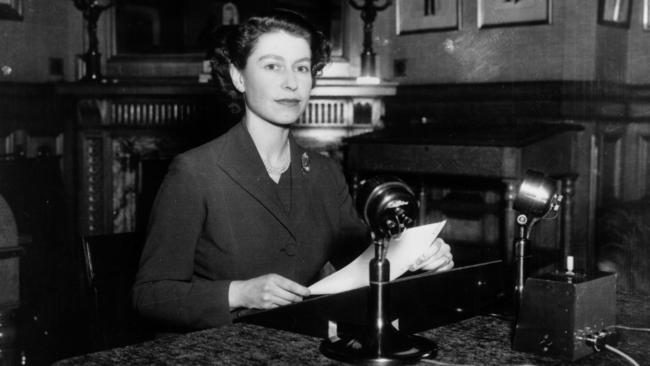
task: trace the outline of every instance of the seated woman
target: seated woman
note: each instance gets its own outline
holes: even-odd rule
[[[249,18],[228,35],[223,49],[219,50],[221,65],[245,100],[245,114],[241,122],[219,138],[175,157],[159,191],[151,215],[148,236],[133,289],[134,305],[142,315],[174,330],[192,330],[229,324],[241,308],[268,309],[300,301],[311,294],[306,286],[316,281],[321,269],[329,260],[336,268],[344,265],[369,245],[367,230],[355,212],[343,174],[334,161],[300,147],[290,134],[290,127],[305,110],[315,78],[329,60],[329,47],[323,35],[302,17],[292,12],[279,11],[269,16]],[[412,268],[443,271],[454,267],[449,246],[440,239],[435,241]]]

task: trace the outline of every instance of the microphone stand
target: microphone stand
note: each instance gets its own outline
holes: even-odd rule
[[[521,302],[523,297],[523,293],[526,277],[526,258],[528,255],[530,244],[529,236],[530,230],[536,221],[535,219],[529,221],[528,215],[521,214],[516,217],[518,235],[517,235],[514,242],[514,283],[513,306],[513,311],[515,319],[517,318]]]
[[[541,219],[537,217],[527,214],[521,213],[516,217],[517,231],[517,236],[514,240],[514,256],[513,260],[514,270],[514,274],[513,313],[516,319],[518,316],[520,306],[523,299],[523,293],[526,279],[528,274],[527,261],[531,256],[530,253],[531,249],[530,234],[534,225]],[[563,196],[555,194],[550,199],[549,209],[542,215],[542,219],[551,212],[557,212]]]
[[[369,306],[368,317],[369,325],[360,339],[340,339],[336,341],[326,340],[321,344],[320,350],[326,357],[345,362],[366,365],[399,365],[416,363],[424,357],[435,357],[437,353],[437,346],[435,342],[422,337],[403,334],[391,324],[390,315],[390,295],[388,286],[390,270],[390,263],[386,257],[387,245],[390,238],[382,237],[376,238],[374,231],[372,234],[375,247],[375,257],[369,262]]]
[[[526,277],[526,258],[530,256],[528,252],[531,246],[529,238],[532,228],[541,218],[551,218],[547,215],[555,213],[560,209],[560,204],[563,198],[561,194],[556,193],[556,182],[548,178],[542,173],[528,169],[520,185],[513,203],[513,208],[520,213],[516,216],[517,232],[517,236],[513,241],[514,251],[513,265],[514,267],[513,312],[516,320],[518,314],[520,305],[522,300]]]

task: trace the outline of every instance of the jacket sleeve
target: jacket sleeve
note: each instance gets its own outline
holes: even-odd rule
[[[333,177],[334,182],[333,186],[334,190],[332,198],[338,207],[339,220],[336,238],[336,242],[332,256],[330,260],[336,269],[340,269],[356,258],[359,255],[370,245],[370,236],[369,229],[360,218],[356,210],[344,175],[340,166],[333,161],[330,167],[331,173],[329,176]]]
[[[193,167],[189,160],[181,157],[174,159],[155,199],[149,224],[149,231],[140,261],[139,268],[133,288],[133,302],[136,309],[141,315],[152,320],[161,326],[179,330],[200,329],[231,323],[231,318],[228,299],[229,280],[212,280],[196,276],[194,269],[194,257],[197,242],[202,232],[206,215],[200,171]]]

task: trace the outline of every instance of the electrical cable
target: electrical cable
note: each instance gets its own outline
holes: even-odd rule
[[[475,365],[465,364],[460,364],[450,363],[434,360],[435,359],[422,358],[421,361],[432,364],[440,366],[473,366]]]
[[[441,361],[433,360],[435,359],[422,358],[421,361],[427,363],[440,366],[476,366],[478,365],[467,364],[463,364],[449,363]],[[530,364],[526,363],[528,364],[523,364],[513,365],[516,366],[535,366],[534,364]]]
[[[650,328],[631,327],[630,326],[618,325],[614,325],[607,328],[616,328],[628,330],[637,331],[650,332]]]
[[[636,366],[640,366],[638,362],[636,361],[631,357],[625,353],[614,347],[607,344],[605,344],[605,349],[614,353],[620,356],[630,363],[631,365]]]

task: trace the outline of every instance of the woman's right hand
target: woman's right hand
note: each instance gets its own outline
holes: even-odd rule
[[[262,276],[243,281],[232,281],[229,288],[229,302],[231,309],[243,307],[246,308],[265,309],[269,309],[288,304],[302,301],[303,297],[311,295],[309,289],[295,282],[277,274],[267,274]]]

